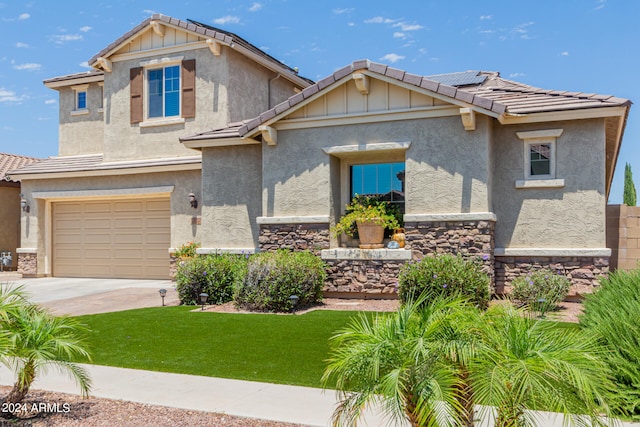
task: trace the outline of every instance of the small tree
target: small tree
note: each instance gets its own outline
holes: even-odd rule
[[[628,206],[636,206],[636,191],[632,176],[631,165],[628,163],[626,163],[625,168],[624,188],[623,197],[623,203]]]

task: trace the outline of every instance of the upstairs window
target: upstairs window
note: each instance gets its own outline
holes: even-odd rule
[[[546,144],[529,144],[529,152],[530,162],[529,173],[531,177],[538,176],[551,176],[551,153],[552,147],[550,143]]]
[[[76,110],[80,110],[85,109],[87,108],[86,95],[87,95],[86,91],[79,91],[77,92],[76,93]]]
[[[87,83],[82,85],[77,85],[71,87],[74,92],[74,108],[70,115],[74,116],[87,114],[89,113],[88,106],[88,102],[87,95],[89,86]]]
[[[523,179],[516,180],[515,184],[516,188],[560,188],[564,186],[564,179],[557,178],[557,162],[556,155],[557,141],[563,133],[563,129],[548,129],[546,130],[540,130],[520,132],[516,132],[517,137],[523,141],[524,153],[524,174]]]
[[[180,116],[180,66],[176,65],[155,69],[151,69],[147,71],[148,94],[148,118],[171,117]]]

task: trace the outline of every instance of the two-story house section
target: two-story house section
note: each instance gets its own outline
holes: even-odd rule
[[[161,15],[153,15],[119,38],[89,60],[92,71],[48,79],[44,85],[59,92],[60,120],[58,156],[12,172],[11,177],[22,181],[22,191],[30,208],[21,221],[21,246],[18,250],[19,270],[26,275],[70,277],[141,278],[169,278],[170,249],[191,241],[200,241],[202,185],[201,176],[202,154],[179,143],[179,137],[205,129],[226,127],[230,123],[258,115],[314,83],[236,35],[193,21],[183,21]],[[259,180],[260,171],[246,170],[247,174],[256,173]]]

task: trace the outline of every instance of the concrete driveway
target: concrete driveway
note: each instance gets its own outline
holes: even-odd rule
[[[24,278],[13,281],[13,285],[22,285],[32,301],[48,308],[53,314],[79,315],[101,313],[147,307],[161,306],[162,301],[158,291],[162,289],[166,289],[165,305],[178,305],[179,301],[174,282],[167,280],[104,279],[76,278]]]

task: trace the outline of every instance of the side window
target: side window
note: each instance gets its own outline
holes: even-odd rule
[[[564,179],[556,179],[557,173],[557,158],[556,154],[557,140],[563,133],[563,129],[550,129],[525,132],[516,132],[517,137],[523,141],[524,173],[523,179],[516,181],[516,188],[557,187],[564,186]]]
[[[89,85],[86,84],[73,86],[71,88],[74,92],[74,104],[73,109],[71,112],[72,115],[81,115],[89,113],[88,106],[88,100],[87,96]]]
[[[76,110],[87,109],[86,96],[87,95],[86,91],[80,91],[76,92]]]

